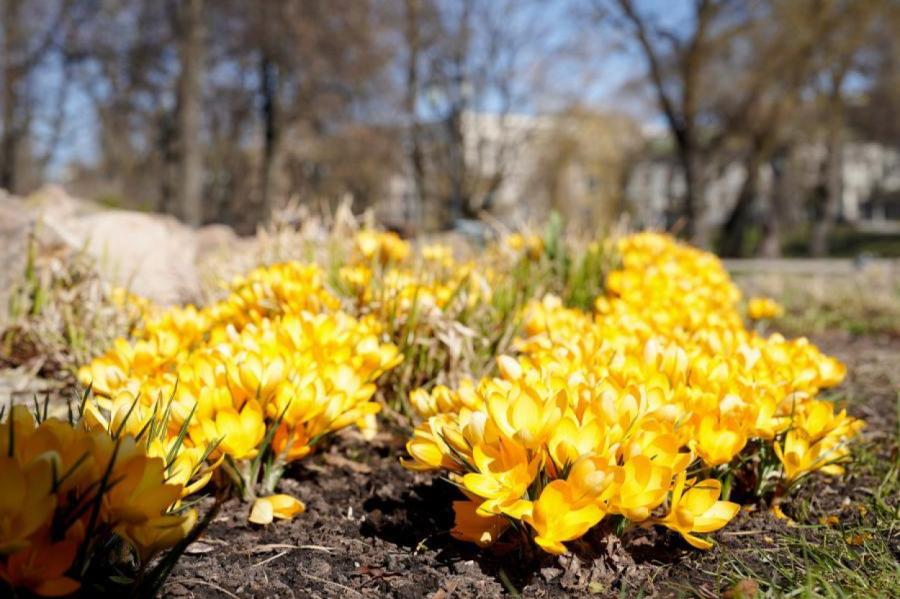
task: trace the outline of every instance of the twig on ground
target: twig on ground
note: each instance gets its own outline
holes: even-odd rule
[[[202,579],[196,578],[191,578],[187,579],[182,579],[182,582],[187,583],[203,585],[216,590],[235,599],[240,599],[239,596],[216,584]]]

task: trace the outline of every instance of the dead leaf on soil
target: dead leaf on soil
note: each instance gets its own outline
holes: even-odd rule
[[[224,540],[213,538],[205,538],[201,541],[196,541],[188,546],[184,553],[194,555],[198,555],[208,553],[214,551],[216,548],[212,545],[227,546],[230,544]]]
[[[827,516],[819,517],[819,525],[826,526],[830,527],[835,526],[840,523],[840,519],[835,515],[831,515]]]
[[[759,585],[755,580],[749,579],[743,579],[722,594],[723,599],[753,599],[759,595]]]
[[[186,548],[185,553],[191,555],[199,555],[209,553],[217,549],[211,545],[206,544],[200,541],[193,543]]]

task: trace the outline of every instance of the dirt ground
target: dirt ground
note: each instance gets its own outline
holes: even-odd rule
[[[246,522],[247,509],[234,501],[226,504],[204,538],[190,547],[165,587],[166,597],[446,597],[672,596],[740,597],[740,589],[781,589],[794,583],[792,576],[803,576],[794,557],[799,552],[842,536],[819,519],[833,515],[843,531],[858,530],[875,516],[864,508],[884,475],[881,466],[897,463],[897,392],[900,381],[900,338],[886,336],[854,337],[844,333],[827,333],[814,339],[823,349],[845,361],[849,370],[848,380],[836,392],[851,413],[868,421],[863,442],[865,459],[848,467],[847,475],[840,481],[814,476],[783,509],[796,522],[777,519],[764,507],[745,510],[716,537],[718,545],[706,553],[691,548],[676,536],[661,530],[635,530],[621,538],[598,529],[570,555],[559,558],[542,554],[526,554],[516,546],[499,546],[485,552],[452,539],[448,533],[452,525],[451,500],[459,493],[446,481],[406,471],[398,464],[404,436],[382,433],[371,445],[345,434],[324,452],[299,463],[282,482],[282,490],[302,498],[308,511],[294,520],[261,527]],[[850,564],[859,559],[865,575],[866,540],[847,539]],[[900,563],[900,540],[895,531],[885,539],[887,559]],[[898,499],[894,497],[886,507],[896,513]]]

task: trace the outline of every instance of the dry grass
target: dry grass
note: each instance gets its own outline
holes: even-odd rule
[[[44,247],[34,235],[30,238],[25,269],[13,287],[5,319],[0,319],[0,361],[8,366],[61,382],[74,382],[74,371],[81,365],[106,349],[116,337],[127,335],[136,322],[139,312],[114,299],[114,290],[101,277],[95,263],[87,254],[54,246]]]
[[[786,314],[775,323],[778,329],[794,335],[807,335],[832,330],[845,330],[854,334],[872,334],[881,333],[900,336],[900,261],[886,261],[865,265],[855,265],[850,262],[809,261],[801,270],[781,269],[776,261],[768,270],[745,271],[738,265],[731,265],[735,279],[747,295],[766,295],[778,299],[786,308]]]

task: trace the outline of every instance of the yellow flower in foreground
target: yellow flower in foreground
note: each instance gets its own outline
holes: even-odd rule
[[[201,460],[205,452],[201,447],[181,447],[167,469],[167,482],[171,484],[177,484],[182,486],[182,497],[195,493],[205,487],[215,470],[224,458],[224,454],[220,455],[219,459],[210,464]],[[151,455],[165,458],[169,452],[163,453],[152,453]],[[151,445],[151,450],[160,451],[161,444]]]
[[[499,389],[488,396],[487,407],[490,416],[504,434],[509,438],[517,441],[527,448],[539,446],[545,442],[561,419],[567,404],[567,398],[562,394],[545,396],[530,388],[524,387],[510,392]]]
[[[804,338],[789,340],[778,334],[765,337],[747,327],[740,309],[741,295],[718,258],[659,234],[641,233],[617,240],[620,265],[606,276],[604,293],[595,299],[593,313],[565,306],[560,297],[533,298],[521,313],[523,337],[512,341],[511,354],[495,358],[498,374],[450,388],[440,385],[411,392],[410,402],[425,420],[418,426],[406,448],[411,458],[402,465],[413,470],[442,470],[471,500],[458,506],[456,535],[483,545],[496,538],[485,517],[502,515],[521,531],[530,533],[547,552],[565,552],[564,542],[583,534],[602,513],[619,514],[635,523],[664,525],[683,534],[689,543],[706,548],[710,543],[695,534],[720,529],[737,511],[735,504],[719,500],[720,483],[709,480],[690,486],[686,471],[716,468],[737,459],[763,469],[763,461],[755,459],[763,444],[774,446],[789,481],[816,469],[835,475],[848,454],[847,444],[864,424],[816,397],[820,390],[842,382],[845,367]],[[782,310],[772,299],[756,298],[749,308],[752,317],[773,317]],[[506,238],[507,255],[520,259],[528,241],[522,235]],[[416,272],[405,272],[403,285],[414,285]],[[658,509],[670,498],[668,516]],[[531,523],[528,530],[515,520]]]
[[[67,540],[58,543],[34,545],[8,557],[5,564],[0,561],[0,578],[14,588],[25,588],[40,596],[52,597],[69,595],[77,591],[80,585],[77,581],[64,575],[70,567],[76,555],[77,546],[75,542]]]
[[[494,515],[484,516],[477,512],[478,505],[471,501],[454,501],[453,506],[455,517],[455,524],[451,534],[454,538],[475,543],[482,547],[490,545],[510,526],[510,522],[506,517]]]
[[[821,400],[809,400],[795,422],[795,425],[804,432],[813,440],[817,440],[829,435],[838,434],[853,434],[862,428],[862,422],[847,415],[845,410],[841,410],[840,414],[834,415],[834,402]]]
[[[721,490],[721,483],[714,479],[704,480],[685,491],[686,475],[683,471],[677,478],[672,494],[672,499],[669,515],[655,522],[679,533],[689,544],[700,549],[707,549],[713,546],[711,542],[693,535],[694,532],[702,533],[715,531],[723,527],[736,515],[740,508],[738,504],[726,501],[719,501]]]
[[[179,516],[168,515],[169,511],[182,496],[183,484],[171,482],[165,460],[145,453],[152,444],[157,452],[165,450],[162,443],[145,444],[126,434],[113,439],[106,431],[93,431],[80,425],[52,418],[28,425],[23,421],[21,410],[14,409],[0,426],[0,433],[5,433],[8,455],[0,457],[0,588],[11,587],[14,594],[49,596],[71,595],[83,584],[92,588],[97,581],[82,568],[73,566],[76,556],[90,566],[107,562],[116,569],[130,558],[127,549],[109,553],[117,536],[135,549],[145,564],[159,550],[173,546],[188,533],[197,515]]]
[[[618,467],[605,463],[602,458],[590,455],[585,455],[573,464],[566,480],[577,492],[596,499],[605,502],[618,490],[616,479],[621,471]]]
[[[309,444],[310,439],[306,430],[306,426],[301,422],[292,427],[283,421],[276,431],[272,441],[272,448],[276,455],[287,461],[292,461],[300,459],[309,454],[312,450]]]
[[[788,432],[785,437],[784,447],[779,443],[775,443],[774,450],[778,458],[782,462],[786,479],[791,482],[812,471],[819,470],[826,474],[835,475],[843,473],[843,468],[837,463],[848,455],[849,449],[838,439],[828,436],[820,440],[813,442],[804,431],[797,429]]]
[[[773,299],[766,297],[754,297],[749,300],[747,310],[749,319],[756,320],[778,318],[784,314],[784,308]]]
[[[572,412],[570,412],[560,420],[549,439],[547,444],[548,448],[557,468],[562,468],[567,464],[574,463],[581,457],[602,447],[604,442],[604,431],[601,424],[595,419],[591,420],[586,423],[579,422]]]
[[[12,440],[15,451],[18,451],[21,440],[30,438],[36,427],[32,414],[24,405],[13,405],[8,412],[4,422],[0,423],[0,455],[4,456],[8,456],[12,454],[9,448],[9,441]]]
[[[20,466],[15,458],[1,457],[0,462],[0,537],[0,555],[7,554],[23,549],[29,545],[28,537],[44,524],[50,521],[56,506],[56,496],[51,493],[51,468],[48,460],[37,460],[24,467]]]
[[[236,398],[253,398],[263,401],[271,396],[284,377],[286,369],[284,359],[277,355],[260,355],[252,353],[243,356],[242,360],[233,368],[228,371],[232,391]]]
[[[406,444],[407,453],[414,459],[410,460],[401,459],[401,464],[406,468],[412,470],[426,471],[441,468],[456,471],[460,468],[455,456],[451,452],[445,441],[446,436],[441,423],[447,417],[435,416],[430,418],[416,429],[413,436]]]
[[[21,464],[33,464],[40,461],[50,462],[60,477],[64,473],[69,473],[65,480],[61,481],[57,490],[61,494],[90,483],[93,472],[88,462],[78,463],[89,454],[93,445],[92,436],[62,420],[47,419],[27,438],[17,437],[15,443],[17,458]],[[47,473],[47,488],[49,493],[50,474]]]
[[[173,546],[188,535],[196,523],[197,519],[197,512],[192,509],[183,515],[163,515],[139,525],[131,525],[120,528],[117,532],[124,538],[129,541],[138,553],[142,563],[146,563],[157,553]]]
[[[612,502],[617,510],[629,519],[636,522],[642,522],[650,516],[650,511],[662,503],[670,488],[672,477],[671,469],[656,464],[646,456],[640,455],[628,460],[623,467],[623,479],[617,496],[613,498]]]
[[[531,505],[527,500],[522,499],[535,476],[539,460],[528,461],[525,450],[515,443],[507,442],[496,447],[478,446],[473,450],[473,458],[478,472],[469,473],[462,477],[463,487],[468,491],[486,500],[479,506],[479,513],[486,515],[503,513],[519,518],[530,509]]]
[[[534,505],[530,515],[525,515],[524,520],[534,528],[537,534],[534,539],[539,546],[550,553],[564,554],[567,550],[563,542],[579,538],[604,517],[606,511],[589,495],[585,495],[567,481],[555,480],[547,485]]]
[[[277,494],[256,499],[252,507],[249,519],[253,523],[264,525],[270,524],[274,518],[283,519],[292,519],[296,514],[305,512],[305,505],[297,499],[289,495],[283,494]]]
[[[181,497],[182,485],[164,483],[166,476],[164,459],[147,457],[142,446],[137,445],[132,437],[126,437],[117,443],[103,433],[94,433],[95,445],[95,463],[104,468],[114,460],[111,478],[116,481],[105,493],[103,502],[106,515],[111,522],[126,524],[142,524],[162,514],[176,501]]]
[[[253,458],[257,453],[257,447],[264,438],[266,429],[261,408],[256,400],[248,400],[239,413],[232,408],[226,408],[217,412],[214,419],[206,419],[199,423],[199,428],[203,431],[197,435],[206,443],[222,438],[217,450],[237,460]]]
[[[730,462],[741,450],[747,442],[746,435],[736,428],[738,423],[730,422],[722,422],[714,416],[707,416],[702,420],[698,429],[696,439],[692,440],[691,446],[705,463],[711,467]]]

